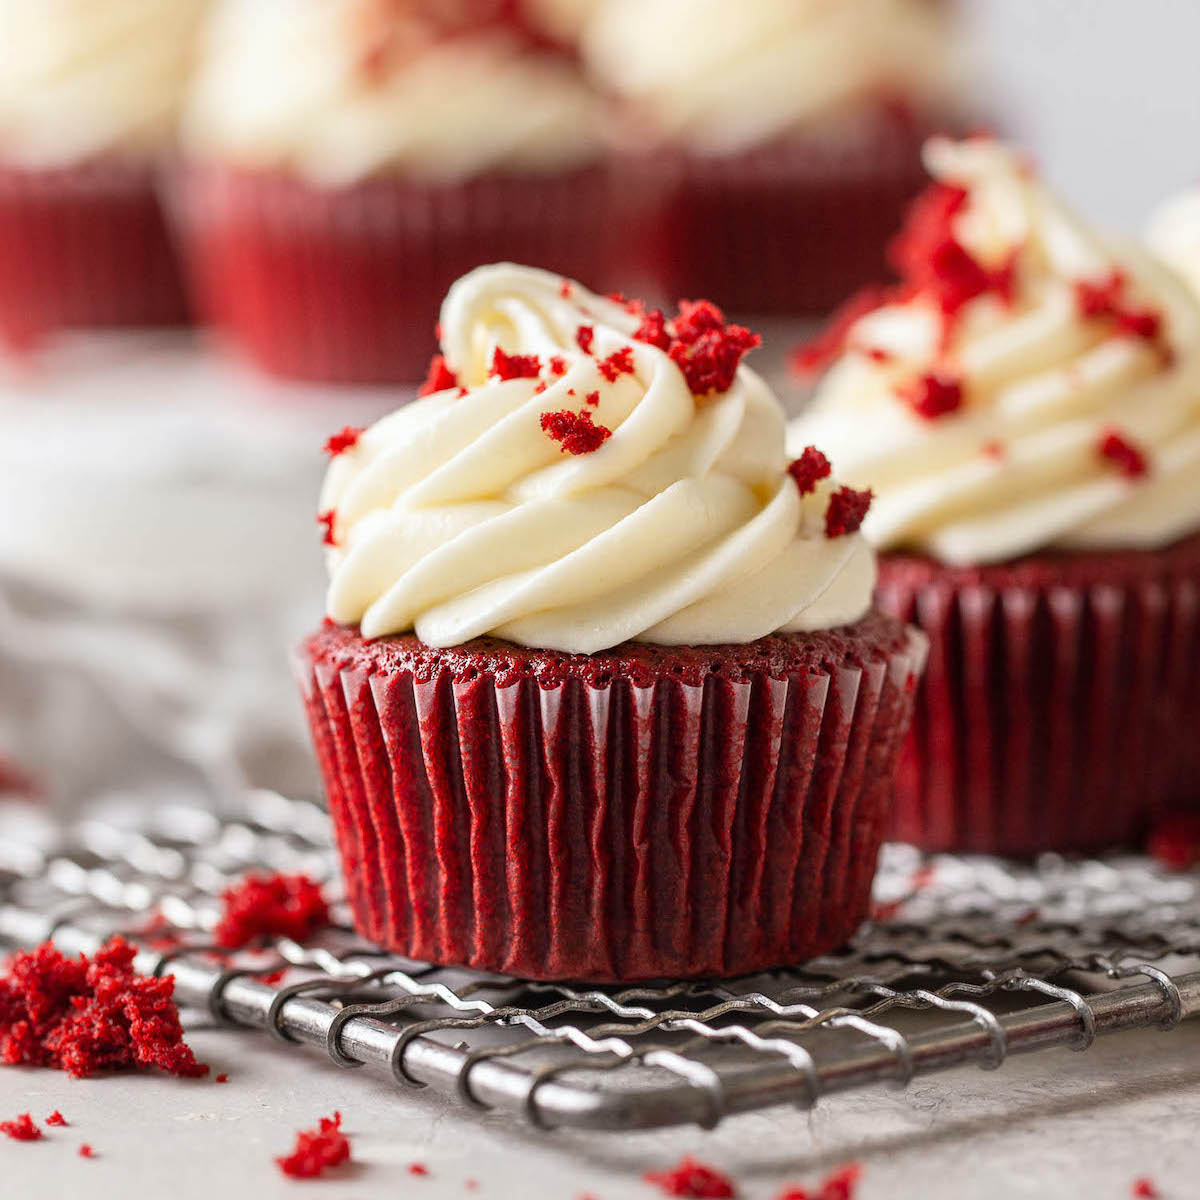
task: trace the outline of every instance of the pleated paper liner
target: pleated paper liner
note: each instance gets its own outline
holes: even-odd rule
[[[803,960],[844,943],[864,917],[890,801],[895,760],[908,722],[925,646],[921,635],[877,615],[848,630],[817,636],[767,639],[748,647],[619,648],[597,656],[544,655],[486,639],[451,652],[434,652],[410,637],[366,644],[349,631],[327,628],[304,642],[297,664],[357,927],[366,937],[413,958],[542,978],[617,981],[667,977],[730,976]]]
[[[493,173],[454,183],[424,182],[397,176],[377,176],[352,186],[322,189],[285,172],[239,171],[216,165],[182,167],[171,193],[199,303],[208,318],[260,367],[278,376],[328,382],[384,384],[420,381],[436,348],[435,321],[443,297],[453,280],[481,264],[506,260],[549,269],[601,288],[630,287],[647,271],[646,236],[658,195],[653,178],[636,164],[612,162],[558,174],[528,175]]]
[[[994,567],[952,569],[913,556],[889,555],[881,559],[880,607],[919,626],[930,638],[930,656],[899,774],[893,836],[928,849],[1030,855],[1044,851],[1083,852],[1139,843],[1153,818],[1167,807],[1200,800],[1200,536],[1163,551],[1046,555]]]
[[[25,348],[57,330],[72,327],[161,326],[185,323],[189,315],[181,276],[157,193],[155,170],[148,164],[113,158],[65,168],[36,170],[0,165],[0,335],[14,348]]]

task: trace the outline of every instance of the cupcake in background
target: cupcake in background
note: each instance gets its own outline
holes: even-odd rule
[[[184,293],[156,190],[158,166],[171,146],[206,0],[0,0],[0,41],[3,45],[3,68],[0,72],[0,338],[17,349],[63,327],[175,324],[187,318]]]
[[[319,504],[331,575],[326,624],[299,648],[298,668],[356,923],[370,939],[414,958],[541,978],[615,980],[738,974],[799,961],[844,943],[865,916],[900,743],[908,721],[924,639],[872,609],[875,556],[857,531],[870,496],[833,484],[827,461],[814,451],[788,466],[783,413],[764,381],[738,362],[759,340],[708,303],[682,304],[676,317],[601,298],[555,274],[507,265],[480,268],[453,285],[440,312],[445,390],[416,401],[340,445]]]
[[[1146,230],[1146,239],[1152,250],[1161,260],[1185,279],[1196,293],[1200,296],[1200,185],[1196,185],[1166,200],[1152,215]]]
[[[1052,195],[1017,152],[992,140],[931,141],[925,159],[937,182],[914,207],[895,249],[906,276],[901,287],[852,304],[821,347],[836,358],[808,411],[790,429],[793,450],[816,440],[850,483],[870,482],[878,494],[863,530],[882,552],[878,601],[884,609],[925,629],[932,652],[900,778],[895,834],[929,849],[1017,853],[1094,850],[1135,840],[1158,809],[1197,786],[1200,652],[1200,305],[1180,279],[1140,248],[1101,239]]]
[[[280,376],[339,382],[382,383],[421,379],[436,342],[429,316],[454,278],[481,262],[508,257],[613,283],[636,252],[639,198],[622,193],[617,217],[618,168],[609,148],[607,107],[586,83],[570,50],[556,39],[570,29],[569,11],[495,0],[331,0],[301,5],[291,0],[227,0],[220,4],[185,123],[186,168],[179,193],[183,222],[201,302],[216,324],[261,367]]]
[[[958,48],[949,6],[922,0],[606,0],[584,28],[584,57],[598,83],[637,106],[642,132],[658,141],[679,175],[673,205],[657,249],[664,290],[670,297],[715,293],[735,313],[821,314],[884,270],[883,249],[908,202],[926,181],[919,150],[925,136],[954,122]]]

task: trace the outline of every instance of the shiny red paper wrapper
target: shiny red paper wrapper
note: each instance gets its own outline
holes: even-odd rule
[[[1134,551],[1036,555],[1010,564],[954,569],[914,555],[883,555],[877,604],[922,629],[930,639],[930,656],[898,777],[894,836],[932,851],[967,851],[1026,856],[1045,851],[1086,852],[1139,843],[1156,815],[1171,804],[1200,802],[1200,539],[1197,535],[1159,552]]]
[[[770,637],[748,646],[663,648],[630,644],[591,656],[532,651],[487,638],[439,652],[410,637],[365,642],[352,631],[326,626],[298,648],[297,665],[356,925],[371,940],[414,959],[498,971],[526,978],[606,981],[735,975],[804,960],[845,943],[865,916],[891,796],[896,755],[906,730],[925,647],[922,636],[876,613],[854,627],[814,635]]]
[[[181,275],[157,193],[155,169],[148,164],[112,158],[69,167],[38,170],[0,164],[0,336],[14,348],[24,348],[61,329],[73,327],[160,326],[186,323],[188,311]]]

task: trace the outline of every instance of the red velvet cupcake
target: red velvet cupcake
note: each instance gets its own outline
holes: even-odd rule
[[[1044,850],[1092,851],[1137,841],[1164,806],[1198,798],[1200,769],[1193,733],[1200,715],[1194,684],[1200,659],[1200,307],[1183,283],[1134,246],[1112,246],[1085,227],[1041,185],[1026,162],[1001,144],[978,139],[962,143],[934,142],[926,152],[937,183],[915,208],[894,249],[906,280],[898,289],[856,302],[805,362],[839,354],[813,404],[789,434],[795,447],[818,438],[846,478],[874,481],[879,493],[864,530],[882,550],[878,604],[929,634],[932,653],[900,774],[895,834],[929,849],[1031,854]]]
[[[172,325],[186,319],[188,306],[157,194],[157,164],[170,145],[204,0],[115,1],[99,5],[86,0],[54,4],[9,5],[5,26],[5,65],[0,88],[0,338],[18,349],[66,326]]]
[[[813,452],[786,468],[781,409],[760,379],[738,362],[758,340],[707,304],[685,305],[675,318],[602,299],[553,274],[509,266],[482,268],[454,285],[442,310],[441,390],[336,443],[319,517],[330,551],[329,620],[297,650],[297,665],[357,925],[364,935],[407,956],[532,977],[607,981],[739,974],[800,961],[844,943],[865,915],[895,769],[925,648],[921,636],[871,609],[874,557],[857,531],[870,497],[830,483],[828,462]]]
[[[277,376],[350,383],[389,383],[419,380],[437,341],[427,319],[453,280],[481,262],[509,259],[616,283],[642,255],[642,222],[653,197],[630,161],[611,152],[608,105],[587,85],[568,48],[554,41],[539,8],[494,0],[398,5],[382,0],[336,0],[302,7],[229,0],[216,21],[203,71],[185,123],[188,160],[176,188],[177,208],[199,299],[207,316],[253,361]]]

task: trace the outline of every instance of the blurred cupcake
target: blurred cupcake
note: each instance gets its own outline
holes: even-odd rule
[[[180,194],[200,295],[211,317],[261,366],[278,375],[341,382],[390,382],[420,379],[436,342],[428,317],[453,279],[479,262],[511,257],[563,272],[607,279],[628,263],[636,241],[636,203],[615,221],[616,168],[606,140],[606,109],[550,31],[564,26],[518,4],[468,0],[456,4],[395,0],[335,0],[298,6],[293,0],[226,0],[219,10],[184,130],[191,167]]]
[[[21,347],[56,329],[71,326],[176,324],[187,316],[183,290],[156,194],[156,169],[163,153],[170,148],[204,0],[0,0],[4,61],[0,76],[0,336],[12,346]]]
[[[1153,252],[1165,263],[1185,279],[1196,293],[1200,296],[1200,186],[1194,186],[1165,201],[1153,214],[1147,228],[1147,240]]]
[[[928,848],[1024,853],[1094,849],[1134,839],[1157,809],[1196,780],[1195,732],[1200,720],[1200,319],[1200,307],[1180,280],[1135,246],[1115,246],[1096,236],[1046,190],[1018,154],[996,142],[935,140],[925,154],[936,183],[914,208],[895,250],[907,278],[893,294],[874,297],[875,310],[838,324],[825,348],[840,355],[817,393],[813,408],[790,430],[796,446],[818,438],[846,479],[871,481],[879,493],[864,530],[882,551],[879,604],[922,627],[932,639],[931,658],[900,783],[896,834]]]
[[[955,64],[953,31],[947,6],[922,0],[619,0],[607,0],[584,30],[584,56],[599,83],[638,106],[645,129],[674,153],[680,183],[659,251],[664,288],[669,295],[718,294],[733,311],[761,314],[821,313],[884,270],[883,248],[909,200],[926,181],[918,152],[925,137],[948,120]]]
[[[298,651],[300,675],[356,922],[363,935],[412,957],[545,978],[610,980],[737,974],[801,960],[844,942],[863,918],[924,642],[899,622],[871,610],[875,558],[856,530],[870,497],[830,483],[828,464],[814,453],[787,467],[782,410],[760,377],[737,364],[758,340],[707,303],[685,304],[675,318],[602,299],[554,274],[513,266],[482,267],[453,286],[440,313],[446,391],[426,396],[345,442],[327,477],[319,518],[330,546],[329,619]]]

